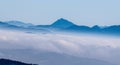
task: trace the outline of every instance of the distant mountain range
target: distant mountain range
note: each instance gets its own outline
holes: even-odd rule
[[[0,59],[0,65],[38,65],[36,64],[29,64],[17,61],[15,61],[7,59]]]
[[[86,33],[96,33],[105,34],[120,35],[120,25],[105,26],[103,27],[96,25],[92,27],[86,26],[77,25],[73,23],[72,22],[62,18],[60,19],[59,19],[52,24],[50,25],[34,25],[30,23],[25,23],[18,21],[14,21],[0,22],[0,28],[7,29],[15,29],[20,30],[18,29],[23,30],[27,30],[32,31],[30,30],[35,31],[39,31],[42,32],[40,31],[44,32],[42,31],[46,32],[55,31],[66,32],[70,32],[81,33],[79,32]]]
[[[8,22],[8,24],[20,27],[26,27],[33,26],[33,24],[29,23],[24,23],[20,21],[6,21],[7,24]]]

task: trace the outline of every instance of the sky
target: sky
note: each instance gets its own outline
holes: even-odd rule
[[[101,26],[108,25],[119,25],[120,23],[120,5],[120,0],[0,0],[0,21],[4,21],[15,20],[26,22],[26,23],[41,24],[45,25],[46,24],[50,24],[54,22],[56,20],[60,18],[64,18],[69,20],[76,24],[81,25],[86,25],[90,26],[97,25],[103,25]]]

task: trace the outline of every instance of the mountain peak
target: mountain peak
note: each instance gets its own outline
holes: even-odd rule
[[[65,28],[75,25],[75,24],[70,21],[67,20],[63,18],[61,18],[59,19],[52,24],[53,27]]]
[[[69,21],[67,19],[61,18],[57,20],[63,20],[61,21],[65,20],[63,21]]]
[[[73,24],[73,23],[67,20],[68,19],[61,18],[59,19],[52,24]]]

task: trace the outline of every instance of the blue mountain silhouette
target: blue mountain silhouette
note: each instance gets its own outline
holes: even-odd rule
[[[59,19],[52,24],[51,23],[51,27],[62,28],[67,28],[75,25],[75,24],[65,19],[61,18],[62,19]]]
[[[6,21],[7,24],[8,22],[8,24],[20,27],[26,27],[24,28],[29,27],[34,25],[30,23],[26,23],[19,21],[11,20],[13,21]]]
[[[31,30],[36,30],[34,31],[38,30],[37,31],[41,30],[42,31],[46,31],[46,33],[49,29],[49,31],[52,30],[60,31],[63,32],[61,31],[72,32],[76,32],[79,33],[80,32],[87,33],[85,32],[90,33],[96,33],[109,34],[120,35],[120,25],[115,25],[103,27],[96,25],[92,27],[86,26],[77,25],[73,23],[72,22],[67,20],[63,18],[61,18],[59,19],[52,24],[50,25],[34,25],[29,23],[25,23],[18,21],[14,21],[4,22],[0,22],[0,28],[16,29],[20,30],[18,29]]]

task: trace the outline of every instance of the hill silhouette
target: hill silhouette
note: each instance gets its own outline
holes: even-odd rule
[[[63,18],[61,18],[55,21],[55,22],[50,25],[34,25],[29,23],[29,24],[18,21],[12,21],[8,22],[10,21],[6,22],[0,22],[0,28],[6,29],[4,28],[9,29],[24,30],[28,30],[31,31],[32,30],[37,31],[41,31],[39,32],[44,31],[49,32],[50,31],[54,31],[52,30],[57,31],[63,32],[61,31],[63,31],[71,33],[69,32],[74,32],[81,33],[79,32],[87,33],[85,32],[90,33],[94,33],[105,34],[116,35],[120,35],[120,25],[116,25],[106,26],[101,27],[103,26],[96,25],[92,27],[86,26],[84,25],[80,26],[82,25],[77,25],[73,23],[72,22],[67,20]]]
[[[17,61],[15,61],[8,59],[0,59],[0,65],[38,65],[36,64],[29,64]]]

